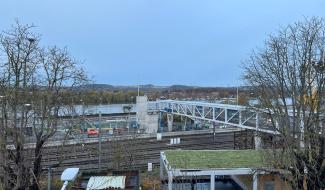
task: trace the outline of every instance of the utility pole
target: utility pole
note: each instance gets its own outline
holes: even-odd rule
[[[101,139],[102,141],[101,136],[101,125],[102,115],[100,110],[99,112],[99,125],[98,129],[99,127],[98,133],[99,143],[99,147],[98,162],[98,168],[100,172],[101,170],[101,151],[102,153],[101,148]]]
[[[52,167],[51,164],[48,168],[48,190],[52,190],[51,189],[52,181],[51,183],[52,175]]]

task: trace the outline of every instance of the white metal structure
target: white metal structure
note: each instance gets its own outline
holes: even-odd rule
[[[273,129],[268,116],[267,117],[267,113],[249,108],[245,106],[234,105],[224,104],[208,103],[192,101],[165,100],[164,100],[159,100],[157,101],[149,102],[148,107],[148,111],[156,111],[165,112],[169,114],[185,116],[193,119],[206,121],[209,122],[213,122],[225,125],[233,126],[241,128],[254,130],[267,133],[276,134],[278,133]]]

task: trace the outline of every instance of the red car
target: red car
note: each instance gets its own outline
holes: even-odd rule
[[[90,137],[98,137],[99,135],[99,133],[97,129],[92,128],[88,128],[87,131],[87,136]]]

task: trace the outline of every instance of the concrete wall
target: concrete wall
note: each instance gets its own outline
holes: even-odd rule
[[[148,109],[148,101],[146,96],[137,96],[136,99],[136,115],[137,121],[140,126],[141,131],[142,130],[145,130],[146,120],[147,113]]]

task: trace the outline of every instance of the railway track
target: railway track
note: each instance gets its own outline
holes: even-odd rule
[[[153,163],[154,167],[158,167],[159,163],[160,151],[180,149],[195,150],[208,149],[206,150],[229,149],[242,149],[253,148],[252,132],[244,130],[218,130],[214,136],[212,130],[208,130],[204,131],[192,131],[163,133],[163,138],[157,142],[156,135],[139,135],[131,137],[129,136],[118,137],[103,139],[101,155],[101,167],[103,170],[110,169],[120,169],[139,170],[143,171],[147,169],[147,163]],[[58,168],[53,168],[53,175],[60,175],[65,168],[72,167],[78,167],[83,172],[98,171],[98,158],[99,154],[98,147],[98,140],[92,139],[92,140],[82,141],[72,141],[64,146],[55,144],[49,144],[43,148],[42,167],[45,171],[50,166],[58,163],[59,158],[63,158]],[[170,144],[170,138],[180,138],[180,144]],[[25,154],[33,155],[33,145],[30,148],[26,150]],[[27,157],[31,159],[26,161],[26,163],[32,164],[32,155]]]
[[[176,133],[173,135],[163,136],[162,140],[157,141],[156,137],[139,138],[115,139],[108,141],[102,142],[101,161],[101,165],[102,169],[133,169],[146,170],[148,162],[152,162],[154,166],[159,166],[159,157],[160,151],[178,149],[189,149],[193,150],[208,149],[236,149],[253,148],[253,142],[249,131],[228,131],[216,133],[214,137],[210,130],[205,133],[193,134],[186,134]],[[60,146],[45,147],[43,154],[43,168],[46,168],[50,165],[57,163],[59,157],[63,156],[63,161],[58,168],[54,170],[54,174],[60,174],[66,167],[79,167],[83,171],[93,171],[98,169],[98,158],[99,154],[97,141],[92,143],[78,143],[65,146],[61,150]],[[181,140],[179,144],[170,145],[170,138],[174,138],[178,136]]]

